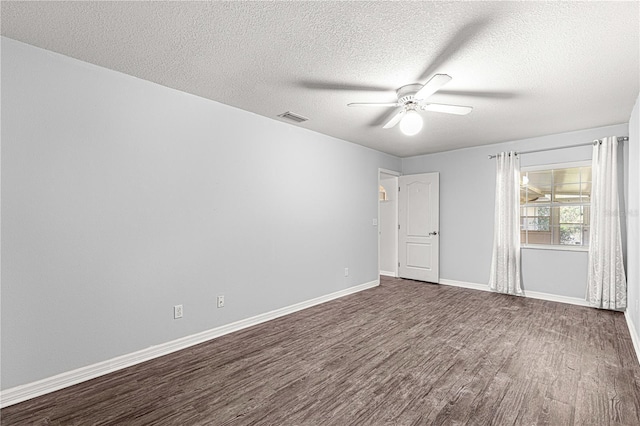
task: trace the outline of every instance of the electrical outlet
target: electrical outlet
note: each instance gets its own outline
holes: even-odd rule
[[[217,297],[217,307],[220,308],[224,307],[225,302],[224,297],[225,296],[221,295]]]
[[[178,319],[183,317],[183,305],[175,305],[174,308],[174,319]]]
[[[376,218],[372,219],[372,224],[373,226],[377,226],[378,224],[378,220],[379,219]]]
[[[347,267],[348,268],[344,268],[344,276],[347,277],[349,276],[349,268]]]

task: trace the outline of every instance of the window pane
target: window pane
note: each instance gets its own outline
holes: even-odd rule
[[[525,244],[551,244],[551,232],[547,231],[527,231],[525,236],[525,231],[521,231],[521,242]],[[525,238],[529,238],[526,241]]]
[[[583,209],[583,223],[587,225],[590,223],[590,207],[588,206],[584,206]]]
[[[520,190],[520,200],[521,204],[528,203],[542,203],[540,202],[549,203],[550,201],[550,194],[542,191],[538,189],[527,184],[528,185],[521,185]]]
[[[551,169],[546,171],[526,172],[521,178],[521,202],[532,203],[546,203],[550,202],[550,197],[552,185],[552,173]]]
[[[590,203],[590,201],[592,186],[591,182],[587,182],[583,182],[582,184],[581,191],[582,198],[581,196],[581,202],[586,203]]]
[[[528,184],[530,187],[535,188],[544,192],[550,193],[552,184],[552,170],[544,170],[542,171],[538,171],[526,172],[529,181]]]
[[[550,208],[548,207],[527,207],[521,209],[521,230],[545,231],[549,231],[550,218],[549,220]]]
[[[528,203],[529,204],[549,204],[551,200],[550,194],[529,193],[528,198],[529,198]]]
[[[585,180],[581,178],[581,168],[567,168],[565,169],[558,169],[553,171],[553,176],[555,184],[579,183]]]
[[[581,202],[582,189],[585,185],[578,183],[572,183],[570,184],[560,184],[554,186],[554,192],[553,201],[563,203],[572,203]]]
[[[583,227],[583,244],[584,246],[588,246],[589,244],[590,231],[589,227]]]
[[[581,206],[561,206],[563,207],[558,207],[559,211],[559,224],[568,224],[570,223],[575,224],[583,224],[583,214]]]
[[[559,225],[559,236],[560,244],[565,245],[582,245],[582,226],[578,225]]]

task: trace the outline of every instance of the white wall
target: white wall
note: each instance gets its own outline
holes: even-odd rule
[[[2,389],[6,389],[111,358],[377,279],[377,229],[371,222],[377,215],[378,167],[400,170],[400,161],[395,157],[184,93],[7,39],[2,37],[2,275],[1,323]],[[173,308],[177,304],[184,304],[184,319],[173,320]],[[215,297],[224,294],[227,306],[215,309]]]
[[[492,248],[495,180],[495,161],[487,159],[488,155],[507,150],[522,151],[585,143],[597,138],[614,135],[619,136],[628,135],[628,125],[623,124],[612,126],[554,135],[428,155],[405,158],[401,161],[403,174],[440,172],[440,279],[479,284],[488,284]],[[587,266],[587,253],[551,250],[527,249],[522,249],[522,265],[523,287],[527,290],[574,298],[584,298],[586,286]],[[549,151],[521,156],[521,166],[527,166],[587,160],[591,160],[591,146]],[[624,182],[621,182],[621,195],[624,201]],[[620,155],[620,166],[624,169],[624,157]]]
[[[629,124],[629,161],[628,208],[627,239],[628,243],[627,250],[627,266],[628,300],[627,315],[633,324],[636,333],[640,332],[640,209],[640,96],[639,96],[632,112]],[[640,342],[640,336],[636,334],[636,342]]]
[[[398,193],[397,188],[397,177],[391,175],[381,174],[380,184],[387,190],[387,201],[380,201],[379,212],[380,248],[380,270],[386,273],[395,273],[397,266],[397,252],[396,248],[397,242],[397,197]]]

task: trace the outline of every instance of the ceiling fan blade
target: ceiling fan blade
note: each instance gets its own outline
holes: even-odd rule
[[[394,94],[394,89],[388,87],[362,84],[355,82],[350,82],[327,80],[303,80],[296,83],[299,87],[316,90],[343,91],[356,91],[379,92],[383,92],[391,94]]]
[[[470,90],[466,91],[454,90],[439,90],[438,93],[439,95],[460,96],[480,98],[493,99],[510,99],[515,98],[521,96],[516,92],[484,91],[480,91]]]
[[[479,40],[483,35],[485,29],[493,24],[494,20],[490,18],[483,18],[470,22],[459,29],[441,48],[435,55],[428,66],[416,81],[424,81],[435,72],[442,68],[454,57],[470,45]]]
[[[396,102],[394,103],[351,103],[347,104],[347,106],[352,107],[395,107],[400,106],[400,104]]]
[[[449,75],[443,74],[435,74],[415,95],[415,99],[424,99],[431,95],[437,91],[452,79]]]
[[[474,108],[467,106],[462,106],[442,104],[425,104],[421,106],[421,109],[428,111],[446,113],[460,115],[465,115],[470,113]]]
[[[403,117],[405,115],[406,111],[403,107],[383,126],[384,129],[388,129],[393,127],[398,124]]]

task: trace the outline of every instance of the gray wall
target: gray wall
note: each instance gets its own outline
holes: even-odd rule
[[[488,155],[510,150],[522,151],[585,143],[597,138],[614,135],[618,136],[627,135],[628,125],[623,124],[612,126],[510,142],[480,147],[402,159],[402,174],[430,172],[440,172],[440,277],[445,279],[480,284],[488,284],[492,249],[495,181],[495,161],[486,159]],[[562,296],[583,298],[586,291],[587,253],[522,248],[522,266],[523,286],[525,290],[542,292]],[[591,160],[591,146],[550,151],[521,156],[521,167],[528,166],[587,160]],[[623,172],[625,163],[621,146],[619,163]],[[621,203],[624,202],[624,182],[621,182]]]
[[[400,159],[365,148],[10,40],[2,37],[2,277],[1,323],[2,389],[10,388],[377,279],[377,229],[371,222],[377,215],[378,167],[400,170]],[[184,319],[173,320],[173,308],[177,304],[184,304]],[[216,310],[214,298],[223,293],[227,307]]]
[[[628,226],[627,231],[628,235],[627,260],[628,300],[628,304],[627,313],[634,325],[636,332],[640,332],[640,211],[640,95],[637,100],[630,118],[629,127],[629,165],[628,206]]]

